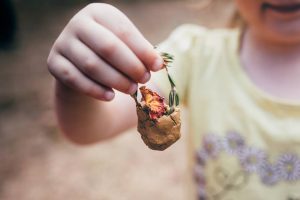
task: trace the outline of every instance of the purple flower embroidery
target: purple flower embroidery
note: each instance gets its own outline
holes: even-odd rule
[[[208,156],[206,152],[202,149],[198,149],[200,150],[197,150],[196,154],[196,158],[197,164],[204,166],[208,158]]]
[[[208,134],[204,136],[203,141],[203,148],[202,146],[203,153],[206,155],[203,157],[212,158],[216,158],[221,150],[222,145],[221,144],[221,140],[217,135],[213,134]]]
[[[236,155],[240,153],[242,153],[241,152],[245,146],[245,142],[241,135],[236,132],[232,131],[228,132],[223,142],[223,144],[225,151],[231,154],[235,154]]]
[[[198,200],[206,200],[207,199],[207,195],[206,192],[205,187],[201,186],[198,186],[197,189]]]
[[[279,177],[276,171],[276,167],[273,165],[267,162],[263,163],[265,164],[262,164],[259,170],[259,174],[262,182],[263,183],[270,186],[275,184],[279,181]]]
[[[263,163],[267,162],[266,161],[266,154],[262,150],[251,147],[247,147],[246,149],[245,147],[239,156],[239,159],[241,164],[245,171],[249,173],[258,172]]]
[[[206,182],[205,181],[205,176],[204,167],[199,165],[196,165],[194,168],[194,172],[196,183],[197,181],[198,186],[202,186],[204,187]]]
[[[276,165],[277,171],[277,172],[282,179],[288,181],[295,181],[300,178],[300,161],[297,155],[288,153],[290,154],[285,154],[281,155],[277,162],[277,167]]]
[[[296,154],[290,153],[285,153],[280,156],[275,164],[273,164],[268,160],[268,156],[266,152],[260,149],[253,147],[247,146],[244,139],[241,135],[233,131],[229,131],[231,132],[227,132],[226,137],[222,138],[214,134],[210,134],[204,135],[202,147],[196,152],[196,156],[197,162],[195,168],[195,175],[196,181],[198,185],[198,197],[203,200],[207,198],[207,194],[205,190],[206,184],[205,173],[204,169],[206,162],[210,159],[215,159],[219,155],[221,151],[225,151],[229,154],[236,156],[239,160],[242,167],[246,173],[256,173],[260,178],[263,184],[271,186],[276,184],[280,181],[300,181],[300,158]]]

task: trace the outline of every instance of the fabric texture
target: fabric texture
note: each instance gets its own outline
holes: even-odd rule
[[[266,93],[256,86],[249,78],[240,63],[238,54],[240,30],[230,29],[217,29],[211,30],[199,26],[187,24],[179,27],[159,46],[159,50],[173,54],[175,58],[173,66],[169,70],[175,81],[182,104],[188,108],[189,148],[190,171],[193,170],[195,187],[198,199],[240,200],[265,199],[279,200],[286,199],[300,199],[300,102],[292,102],[274,97]],[[153,80],[167,98],[170,87],[165,72],[153,73]]]

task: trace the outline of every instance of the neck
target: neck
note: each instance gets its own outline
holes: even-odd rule
[[[247,59],[251,59],[254,65],[266,68],[272,67],[273,69],[278,67],[279,68],[285,67],[285,69],[292,68],[300,68],[300,43],[290,44],[284,44],[279,42],[275,42],[258,36],[255,32],[250,29],[247,29],[242,40],[241,52],[241,56],[242,60]]]
[[[300,45],[284,45],[281,43],[272,42],[259,37],[253,33],[250,29],[246,30],[241,42],[241,47],[240,56],[243,67],[251,80],[260,88],[271,95],[287,99],[300,100],[300,92],[298,88],[300,87]]]
[[[251,29],[247,29],[245,32],[244,38],[243,40],[243,44],[247,45],[247,44],[251,45],[250,48],[254,49],[264,56],[276,56],[271,59],[281,58],[279,59],[286,58],[298,58],[300,53],[300,42],[296,43],[297,42],[293,43],[284,42],[273,40],[270,38],[260,36]]]

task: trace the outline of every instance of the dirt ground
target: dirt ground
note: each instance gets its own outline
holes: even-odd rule
[[[131,130],[112,140],[88,147],[81,147],[71,144],[62,137],[57,127],[53,111],[53,80],[47,71],[46,60],[50,48],[54,40],[72,15],[85,5],[88,1],[61,1],[15,0],[19,23],[18,36],[15,48],[7,51],[0,50],[0,200],[61,200],[65,199],[80,200],[154,200],[184,200],[184,174],[186,165],[185,158],[185,137],[169,149],[163,152],[155,152],[148,149],[144,144],[135,130]],[[140,2],[136,0],[131,2],[117,1],[109,1],[127,14],[153,44],[157,43],[167,36],[173,28],[180,24],[187,23],[196,23],[211,27],[217,27],[224,26],[233,9],[231,0],[215,0],[215,4],[204,9],[199,9],[204,0],[195,1],[144,1]]]

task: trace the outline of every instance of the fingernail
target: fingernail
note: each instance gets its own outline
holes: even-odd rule
[[[159,71],[162,67],[164,62],[162,58],[160,57],[156,59],[152,67],[152,70],[155,71]]]
[[[137,84],[133,83],[133,85],[132,83],[129,89],[128,90],[129,95],[130,94],[134,94],[136,92],[137,88]]]
[[[109,100],[108,101],[113,99],[115,95],[114,92],[110,91],[106,91],[104,95],[105,100]]]
[[[141,83],[145,83],[150,80],[151,74],[148,72],[146,72],[141,80]]]

